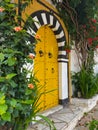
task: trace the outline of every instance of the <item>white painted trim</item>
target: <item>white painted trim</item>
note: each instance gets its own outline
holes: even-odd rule
[[[59,99],[61,100],[69,98],[68,97],[68,67],[67,63],[63,63],[65,62],[61,63],[63,62],[59,62]]]
[[[54,19],[52,15],[50,15],[50,25],[53,25],[53,19]]]
[[[58,38],[62,38],[64,35],[63,29],[60,34],[56,35],[57,40]]]
[[[58,45],[58,47],[61,47],[65,45],[65,41],[61,42],[59,42]]]
[[[34,22],[38,30],[41,26],[37,17],[36,15],[34,18],[33,18],[35,22]]]
[[[59,55],[66,55],[66,51],[59,51]]]
[[[62,59],[64,58],[60,59],[62,58],[58,58],[58,61],[69,62],[69,60],[67,59]]]
[[[33,29],[30,27],[29,27],[29,29],[27,31],[29,34],[34,35],[37,33],[33,31],[35,30],[31,30]]]
[[[55,28],[51,29],[54,31],[57,31],[60,26],[59,22],[57,20]]]
[[[47,23],[46,14],[45,13],[41,13],[41,15],[45,26]]]

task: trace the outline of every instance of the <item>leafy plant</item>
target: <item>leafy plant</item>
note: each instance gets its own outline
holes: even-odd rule
[[[58,10],[59,13],[64,22],[65,26],[66,26],[70,36],[69,44],[75,52],[77,56],[78,61],[78,65],[80,69],[80,72],[76,73],[72,76],[73,80],[72,83],[74,84],[75,90],[75,94],[77,97],[77,92],[81,92],[83,98],[89,98],[91,97],[96,93],[98,92],[98,82],[95,77],[94,74],[93,68],[95,64],[94,57],[94,53],[98,47],[98,0],[93,0],[95,1],[89,0],[60,0],[62,1],[55,0],[51,0]],[[68,45],[65,45],[65,49],[66,47]]]
[[[95,1],[89,0],[75,0],[77,1],[71,0],[60,0],[62,1],[55,0],[51,0],[55,5],[59,12],[62,19],[63,19],[65,26],[66,26],[70,36],[70,43],[68,44],[72,45],[72,49],[76,52],[80,69],[82,69],[83,66],[85,70],[89,72],[92,71],[93,71],[94,61],[94,52],[98,46],[98,21],[97,23],[98,17],[98,0],[93,0]],[[66,44],[65,47],[66,49]]]
[[[98,130],[98,120],[92,120],[89,124],[89,130]]]
[[[76,94],[79,92],[81,92],[82,97],[85,98],[90,98],[96,94],[98,93],[98,80],[97,82],[98,78],[96,75],[95,77],[93,73],[90,73],[86,71],[86,70],[82,68],[80,71],[81,72],[74,73],[72,76],[72,84],[74,85],[75,89],[75,96],[79,96]]]
[[[32,71],[32,66],[30,70],[28,69],[28,64],[33,64],[34,54],[33,56],[34,50],[34,48],[36,41],[32,43],[30,39],[30,35],[28,34],[26,29],[28,28],[24,22],[25,27],[21,25],[21,22],[23,22],[21,15],[17,15],[16,8],[20,7],[19,6],[18,4],[13,3],[9,0],[1,0],[0,7],[0,128],[6,130],[26,130],[29,124],[29,123],[33,120],[31,119],[36,117],[38,112],[39,112],[38,105],[37,103],[41,95],[40,93],[39,95],[39,87],[37,84],[38,80],[33,76]],[[28,6],[28,2],[32,0],[24,0],[24,5],[26,1]],[[22,6],[22,2],[21,4],[21,8],[26,6]],[[18,10],[22,13],[22,9]],[[30,23],[32,22],[34,21],[30,21]],[[51,126],[52,128],[52,123]]]

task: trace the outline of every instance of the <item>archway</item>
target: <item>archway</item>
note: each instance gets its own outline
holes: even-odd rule
[[[39,10],[39,11],[32,13],[31,15],[32,19],[33,17],[34,23],[31,24],[33,25],[30,25],[28,29],[28,33],[29,33],[31,37],[31,42],[34,38],[34,33],[36,36],[37,31],[43,26],[45,26],[45,25],[51,29],[55,36],[57,42],[58,50],[58,57],[57,59],[58,63],[58,67],[59,75],[58,73],[59,82],[58,86],[59,90],[59,103],[61,104],[65,104],[68,100],[68,77],[69,79],[68,74],[68,63],[69,59],[67,58],[67,54],[64,48],[65,44],[67,44],[66,41],[66,36],[62,26],[56,16],[55,16],[50,12],[43,10]]]

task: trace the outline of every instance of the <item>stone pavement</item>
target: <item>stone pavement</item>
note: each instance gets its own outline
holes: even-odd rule
[[[72,103],[68,104],[63,108],[61,107],[63,106],[58,106],[54,108],[53,107],[50,111],[46,111],[43,115],[46,115],[47,116],[53,121],[56,128],[56,130],[88,130],[81,127],[83,129],[79,129],[80,125],[79,127],[79,123],[78,125],[77,124],[82,117],[83,117],[84,113],[86,113],[93,109],[96,105],[98,100],[98,95],[97,95],[95,96],[91,99],[80,99],[74,98],[72,99]],[[32,124],[34,125],[30,125],[30,127],[26,130],[50,130],[50,129],[47,125],[43,124]],[[76,125],[78,126],[76,127]]]
[[[73,129],[76,130],[89,130],[89,124],[93,119],[98,120],[98,102],[97,105],[89,112],[84,114],[84,115],[78,122],[75,128]]]

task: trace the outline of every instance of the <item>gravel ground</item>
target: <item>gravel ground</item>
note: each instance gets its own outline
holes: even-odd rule
[[[93,119],[98,120],[98,102],[97,104],[89,113],[85,113],[83,117],[82,116],[81,120],[79,120],[74,130],[89,130],[88,126],[89,122],[93,120]],[[97,128],[97,130],[98,130],[98,129]]]

